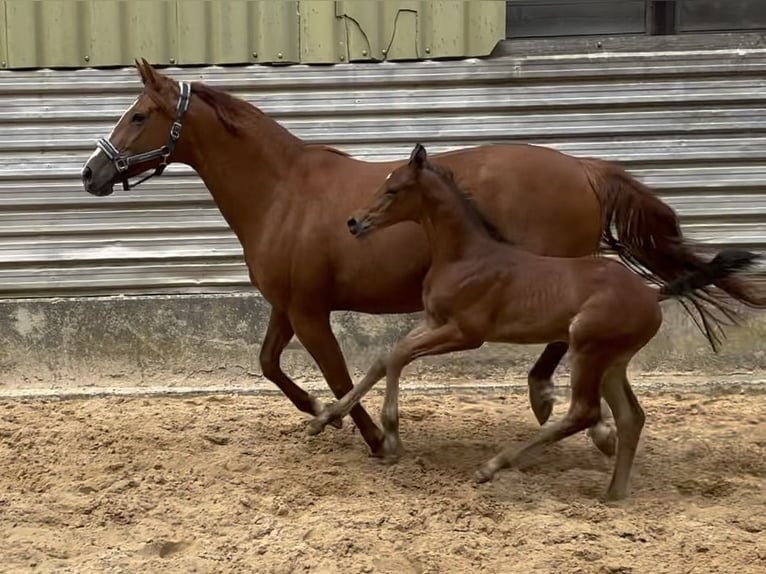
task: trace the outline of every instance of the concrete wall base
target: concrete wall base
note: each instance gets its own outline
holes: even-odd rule
[[[256,293],[241,294],[19,299],[0,300],[0,387],[28,389],[40,388],[107,387],[223,385],[262,381],[258,353],[270,312],[269,304]],[[766,313],[748,313],[742,326],[727,329],[728,337],[719,353],[715,355],[677,302],[663,303],[665,318],[661,333],[633,360],[632,371],[646,375],[695,373],[714,376],[766,372]],[[405,371],[409,377],[504,381],[523,378],[543,347],[488,344],[478,350],[419,360]],[[380,351],[387,348],[417,320],[417,315],[377,316],[340,312],[333,315],[334,329],[354,375],[358,378]],[[283,368],[299,385],[321,380],[321,373],[295,338],[284,354]],[[559,371],[558,384],[566,385],[566,364]]]

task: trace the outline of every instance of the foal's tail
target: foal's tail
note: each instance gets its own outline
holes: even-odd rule
[[[659,291],[659,297],[660,301],[672,298],[686,297],[694,291],[708,286],[728,277],[733,274],[751,268],[760,260],[762,256],[747,251],[735,249],[725,249],[718,253],[710,262],[705,264],[699,269],[662,286]]]
[[[711,273],[711,267],[718,257],[728,258],[734,251],[723,251],[713,262],[707,263],[693,251],[691,242],[684,240],[676,213],[649,188],[616,164],[596,159],[581,159],[582,164],[600,200],[602,208],[602,239],[613,250],[627,266],[656,284],[663,285],[684,281],[693,276],[708,278],[699,286],[683,292],[681,302],[716,351],[720,340],[718,333],[723,335],[722,326],[736,324],[737,312],[728,305],[726,295],[747,306],[766,310],[766,292],[743,278],[730,276],[734,271],[751,266],[741,267],[725,273],[722,267],[716,267],[717,273]],[[711,284],[719,289],[713,290]]]

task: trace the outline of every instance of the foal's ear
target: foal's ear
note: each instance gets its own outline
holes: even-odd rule
[[[424,167],[427,160],[427,153],[425,147],[418,142],[411,153],[409,163],[417,169],[421,169]]]

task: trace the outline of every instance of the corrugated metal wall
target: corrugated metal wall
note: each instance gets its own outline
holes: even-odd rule
[[[252,101],[303,139],[332,144],[366,160],[405,157],[417,139],[437,151],[485,142],[526,141],[542,143],[570,153],[622,161],[682,214],[686,233],[704,243],[766,248],[766,49],[735,49],[676,53],[634,53],[434,62],[341,65],[332,67],[259,67],[170,70],[177,78],[202,79]],[[7,296],[107,292],[220,291],[248,286],[240,249],[198,178],[186,168],[173,166],[166,175],[129,192],[119,190],[107,198],[91,197],[82,190],[78,172],[98,136],[106,133],[141,89],[133,70],[71,72],[7,72],[0,74],[0,291]]]
[[[187,65],[269,63],[329,63],[350,61],[479,56],[488,54],[499,40],[505,38],[505,2],[471,0],[375,1],[289,0],[0,0],[0,67],[10,69],[56,67],[78,68],[130,65],[138,55],[157,63]]]

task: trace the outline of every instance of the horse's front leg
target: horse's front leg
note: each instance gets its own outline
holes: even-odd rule
[[[311,311],[293,309],[289,311],[290,322],[298,338],[317,364],[336,398],[341,398],[353,388],[352,382],[340,347],[332,331],[330,324],[330,314],[329,310]],[[365,441],[373,453],[378,453],[382,440],[382,434],[379,428],[361,404],[356,404],[350,411],[351,416]]]
[[[528,375],[528,384],[530,405],[538,421],[542,425],[546,423],[552,413],[554,401],[554,388],[552,377],[556,368],[568,350],[568,342],[555,342],[548,344]],[[598,422],[588,429],[587,435],[602,453],[608,456],[613,456],[616,450],[616,431],[608,422],[611,412],[608,405],[602,400],[601,407],[601,416]]]
[[[357,384],[341,398],[327,407],[324,411],[316,416],[309,424],[307,431],[309,435],[319,434],[324,428],[334,420],[341,419],[349,413],[374,386],[381,379],[386,375],[386,366],[388,362],[388,354],[383,354],[376,359],[361,382]],[[423,321],[410,331],[410,335],[428,330],[427,324]]]
[[[272,307],[269,323],[261,348],[259,359],[263,375],[277,386],[300,411],[316,416],[324,411],[324,407],[319,400],[293,382],[282,370],[280,362],[281,355],[294,334],[293,328],[287,315]],[[339,428],[342,426],[342,419],[335,419],[330,423]]]
[[[554,401],[554,387],[552,379],[555,370],[568,350],[568,342],[554,342],[548,344],[528,374],[528,387],[530,404],[534,414],[541,426],[549,419],[552,412]]]

